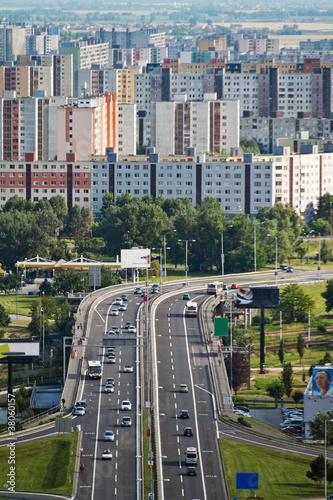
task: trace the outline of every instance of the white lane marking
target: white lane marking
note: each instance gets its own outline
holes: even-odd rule
[[[174,352],[170,351],[171,360],[173,357],[173,353]],[[171,347],[171,346],[170,345],[170,347]]]
[[[180,448],[178,448],[178,455],[180,455]]]

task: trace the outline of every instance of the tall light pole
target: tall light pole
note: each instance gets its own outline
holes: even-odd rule
[[[179,239],[178,242],[185,242],[186,244],[186,248],[185,265],[185,280],[187,286],[187,276],[188,258],[188,242],[194,242],[197,240],[183,240]]]
[[[325,477],[324,481],[325,491],[325,500],[327,497],[327,430],[326,423],[327,425],[327,421],[325,418],[325,430],[324,434],[325,456]],[[331,420],[330,418],[329,422],[333,422],[332,418]]]
[[[275,265],[275,273],[276,285],[277,283],[277,276],[278,272],[277,269],[278,253],[278,241],[277,236],[269,234],[267,234],[267,236],[272,237],[274,237],[276,241],[276,248]]]
[[[167,251],[166,242],[166,234],[168,234],[170,232],[176,232],[176,230],[171,230],[173,231],[168,231],[168,232],[164,234],[163,238],[164,254],[164,278],[165,283],[167,281],[167,277],[166,256],[166,249]]]
[[[131,242],[130,231],[127,231],[128,235],[129,245],[129,249],[131,249]]]
[[[224,240],[223,229],[221,232],[221,271],[223,276],[224,274],[224,265],[225,261],[224,252]],[[233,227],[233,225],[229,225],[228,227]]]

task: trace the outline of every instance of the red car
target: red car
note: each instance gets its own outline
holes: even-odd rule
[[[303,431],[301,426],[297,426],[293,427],[292,426],[288,427],[281,429],[282,432],[288,435],[293,436],[298,436],[302,435]]]
[[[231,287],[231,289],[238,289],[239,287],[240,286],[236,284],[232,284]]]

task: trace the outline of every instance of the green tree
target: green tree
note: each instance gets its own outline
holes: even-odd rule
[[[75,322],[71,315],[70,305],[67,300],[63,300],[57,307],[55,313],[55,326],[58,332],[68,336],[72,334],[72,328]]]
[[[326,220],[322,218],[318,218],[318,219],[312,221],[309,225],[312,230],[318,233],[323,236],[324,235],[329,235],[330,233],[330,229],[331,229],[329,220]]]
[[[63,224],[65,221],[68,213],[68,209],[66,203],[66,202],[63,196],[58,195],[51,198],[50,198],[49,202],[55,215],[59,221]]]
[[[304,337],[302,333],[300,333],[297,337],[297,350],[300,357],[300,362],[303,358],[305,348],[305,344]]]
[[[310,463],[311,471],[307,471],[306,473],[306,477],[310,478],[312,481],[319,482],[319,485],[321,485],[321,482],[325,476],[325,459],[323,455],[321,455],[317,457],[311,462]]]
[[[293,396],[292,395],[293,399],[293,400],[296,404],[301,402],[303,399],[304,395],[302,391],[294,391]]]
[[[57,294],[61,294],[65,295],[67,291],[76,293],[81,292],[85,292],[89,291],[89,286],[87,274],[83,272],[67,271],[62,271],[55,276],[54,286]]]
[[[280,293],[280,305],[274,309],[273,316],[275,318],[279,318],[280,312],[281,310],[282,312],[284,322],[289,323],[298,321],[301,322],[306,321],[308,317],[308,312],[313,310],[315,302],[309,295],[305,294],[299,285],[295,284],[292,284],[285,287]]]
[[[103,288],[114,285],[120,284],[121,281],[119,275],[114,273],[109,269],[102,267],[101,270],[101,288]]]
[[[65,233],[71,236],[78,235],[82,236],[86,233],[91,233],[91,230],[93,222],[93,214],[90,208],[80,207],[78,205],[74,205],[69,211],[66,220],[65,228],[64,229]]]
[[[328,411],[324,413],[319,411],[309,423],[310,434],[314,440],[324,440],[325,436],[325,421],[327,422],[326,427],[326,437],[328,445],[333,445],[333,424],[329,421],[333,420],[333,411]]]
[[[260,153],[260,151],[259,147],[257,143],[254,139],[250,139],[247,137],[241,137],[240,140],[240,146],[242,149],[243,153],[250,153],[255,154],[255,155]]]
[[[285,392],[285,390],[284,386],[282,382],[278,380],[276,380],[269,384],[268,384],[266,389],[269,396],[275,399],[275,400],[280,399],[282,398]]]
[[[329,260],[332,260],[332,251],[328,244],[326,240],[323,240],[321,244],[321,259],[326,265]]]
[[[279,359],[281,364],[285,363],[284,362],[284,341],[282,340],[280,340],[278,354]]]
[[[1,327],[5,327],[9,325],[11,322],[11,320],[8,314],[5,309],[1,304],[0,306],[0,325]]]
[[[285,363],[281,374],[281,380],[285,389],[285,393],[289,398],[292,392],[293,378],[293,369],[291,363]]]

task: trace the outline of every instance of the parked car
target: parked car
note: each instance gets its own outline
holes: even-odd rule
[[[104,436],[104,441],[114,441],[115,437],[114,432],[110,430],[106,430],[108,431],[105,431]]]
[[[234,409],[233,412],[234,413],[237,415],[249,418],[251,418],[251,414],[248,412],[243,411],[238,409]]]
[[[282,428],[281,431],[282,432],[285,434],[292,436],[300,436],[304,433],[303,432],[302,426],[287,426],[289,427]]]
[[[244,406],[243,406],[238,405],[234,407],[234,410],[241,410],[241,411],[249,413],[250,411],[248,407]]]

